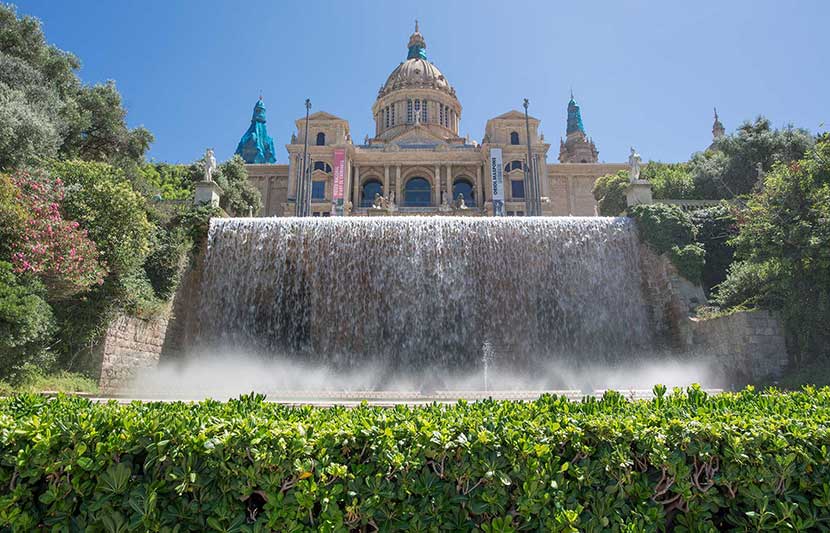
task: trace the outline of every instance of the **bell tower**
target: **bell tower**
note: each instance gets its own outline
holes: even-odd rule
[[[567,113],[566,138],[564,141],[560,138],[560,150],[559,159],[560,163],[597,163],[598,159],[598,152],[594,143],[591,139],[587,137],[582,120],[580,107],[576,102],[574,98],[573,92],[571,92],[571,97],[568,104]]]

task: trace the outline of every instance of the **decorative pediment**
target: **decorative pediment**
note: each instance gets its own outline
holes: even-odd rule
[[[398,135],[388,140],[387,142],[399,145],[406,144],[440,144],[445,143],[445,139],[440,135],[423,126],[418,126],[407,129]]]
[[[493,120],[509,120],[524,119],[524,113],[516,110],[512,110],[505,113],[494,118]]]
[[[343,121],[343,119],[334,115],[324,111],[319,111],[309,115],[309,121]]]

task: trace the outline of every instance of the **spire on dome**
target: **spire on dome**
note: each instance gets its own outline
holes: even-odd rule
[[[416,18],[415,23],[415,32],[410,37],[408,44],[408,52],[407,59],[422,59],[426,60],[426,52],[425,54],[426,45],[425,41],[419,30],[418,20]]]
[[[580,106],[575,101],[572,90],[571,93],[571,97],[568,106],[567,124],[566,133],[569,135],[578,131],[584,135],[585,132],[581,116]]]
[[[266,110],[261,94],[254,107],[251,124],[246,132],[242,137],[234,154],[239,154],[246,163],[251,164],[276,163],[273,139],[267,134],[266,121]]]

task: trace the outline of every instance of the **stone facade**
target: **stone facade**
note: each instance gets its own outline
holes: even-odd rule
[[[525,170],[528,166],[528,140],[532,156],[528,170],[539,176],[542,214],[558,216],[576,215],[593,216],[597,214],[592,188],[595,180],[605,174],[627,168],[626,164],[598,164],[598,149],[585,133],[579,108],[572,97],[568,105],[567,140],[560,143],[559,163],[548,163],[549,144],[545,142],[538,118],[528,117],[529,129],[523,112],[512,110],[487,121],[481,142],[459,135],[462,107],[454,89],[438,68],[426,58],[426,41],[417,29],[409,39],[407,59],[395,68],[380,89],[371,110],[375,124],[374,136],[366,135],[362,143],[353,141],[348,121],[322,110],[309,115],[307,132],[305,116],[295,122],[296,132],[286,146],[288,165],[247,163],[250,180],[261,192],[264,204],[261,216],[291,216],[295,213],[298,184],[303,166],[304,140],[308,138],[308,153],[312,186],[311,213],[316,216],[330,216],[334,210],[333,183],[334,150],[341,149],[345,152],[344,201],[347,215],[368,215],[376,193],[394,204],[396,214],[447,214],[446,207],[462,195],[467,207],[482,215],[493,215],[493,191],[488,163],[491,148],[502,149],[504,170],[505,211],[507,215],[525,215]]]
[[[154,320],[146,320],[132,317],[120,316],[111,323],[98,348],[101,360],[101,371],[99,381],[99,389],[105,393],[115,392],[126,387],[140,370],[157,366],[165,340],[168,322],[165,316]]]
[[[713,359],[717,367],[731,382],[736,387],[762,380],[779,378],[788,363],[788,359],[782,322],[776,315],[764,310],[732,313],[726,316],[709,319],[690,319],[692,349]]]

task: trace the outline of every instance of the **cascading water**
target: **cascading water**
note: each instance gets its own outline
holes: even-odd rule
[[[652,335],[642,294],[636,230],[627,218],[584,218],[358,217],[348,218],[214,219],[211,223],[201,285],[198,340],[201,347],[223,347],[341,369],[370,366],[386,377],[418,374],[440,382],[441,376],[482,370],[482,347],[486,342],[492,354],[484,354],[491,376],[502,370],[531,375],[548,363],[599,364],[619,362],[652,345]]]

